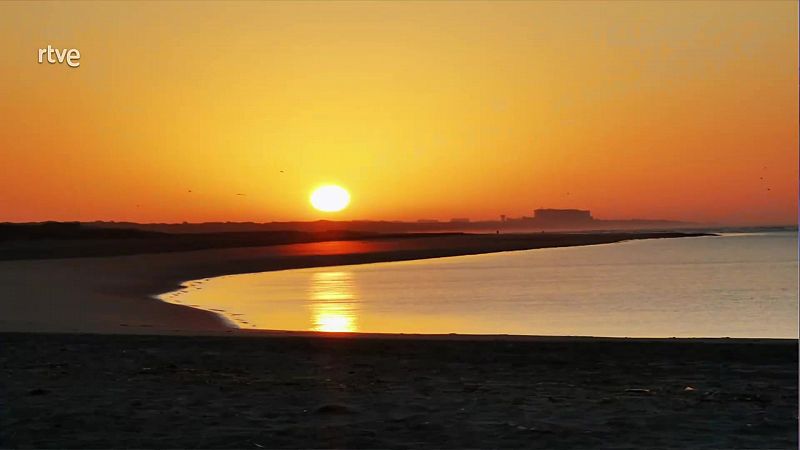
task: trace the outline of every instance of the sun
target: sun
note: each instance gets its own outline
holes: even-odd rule
[[[337,212],[346,208],[350,201],[350,195],[346,189],[336,185],[326,185],[318,188],[313,191],[310,197],[310,202],[315,209],[325,212]]]

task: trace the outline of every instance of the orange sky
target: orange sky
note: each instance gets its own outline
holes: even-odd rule
[[[599,218],[659,218],[732,223],[796,223],[798,178],[797,2],[553,2],[188,3],[0,3],[0,221],[73,220],[125,220],[145,222],[347,219],[489,218],[529,215],[536,206],[588,208]],[[341,184],[352,192],[352,205],[342,213],[325,214],[312,210],[307,199],[312,187],[329,182]],[[37,49],[48,44],[82,51],[80,68],[36,63]]]

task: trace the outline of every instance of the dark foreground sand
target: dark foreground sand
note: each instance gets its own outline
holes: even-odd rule
[[[702,340],[626,340],[549,338],[520,340],[420,339],[364,339],[317,337],[207,337],[40,334],[0,334],[0,447],[25,448],[284,448],[537,448],[560,449],[599,448],[797,448],[797,343],[789,341]]]

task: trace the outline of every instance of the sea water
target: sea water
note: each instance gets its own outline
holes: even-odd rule
[[[226,276],[188,283],[192,288],[160,297],[164,300],[218,312],[237,327],[279,330],[312,330],[330,332],[438,333],[654,337],[736,337],[797,338],[798,286],[797,232],[773,232],[672,239],[639,240],[591,246],[531,250],[422,260],[291,270]]]

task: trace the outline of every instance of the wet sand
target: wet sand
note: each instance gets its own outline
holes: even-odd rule
[[[535,448],[558,449],[595,448],[797,448],[797,342],[788,341],[728,340],[671,340],[530,338],[525,341],[325,338],[23,334],[0,334],[0,384],[3,388],[0,416],[0,448]]]

